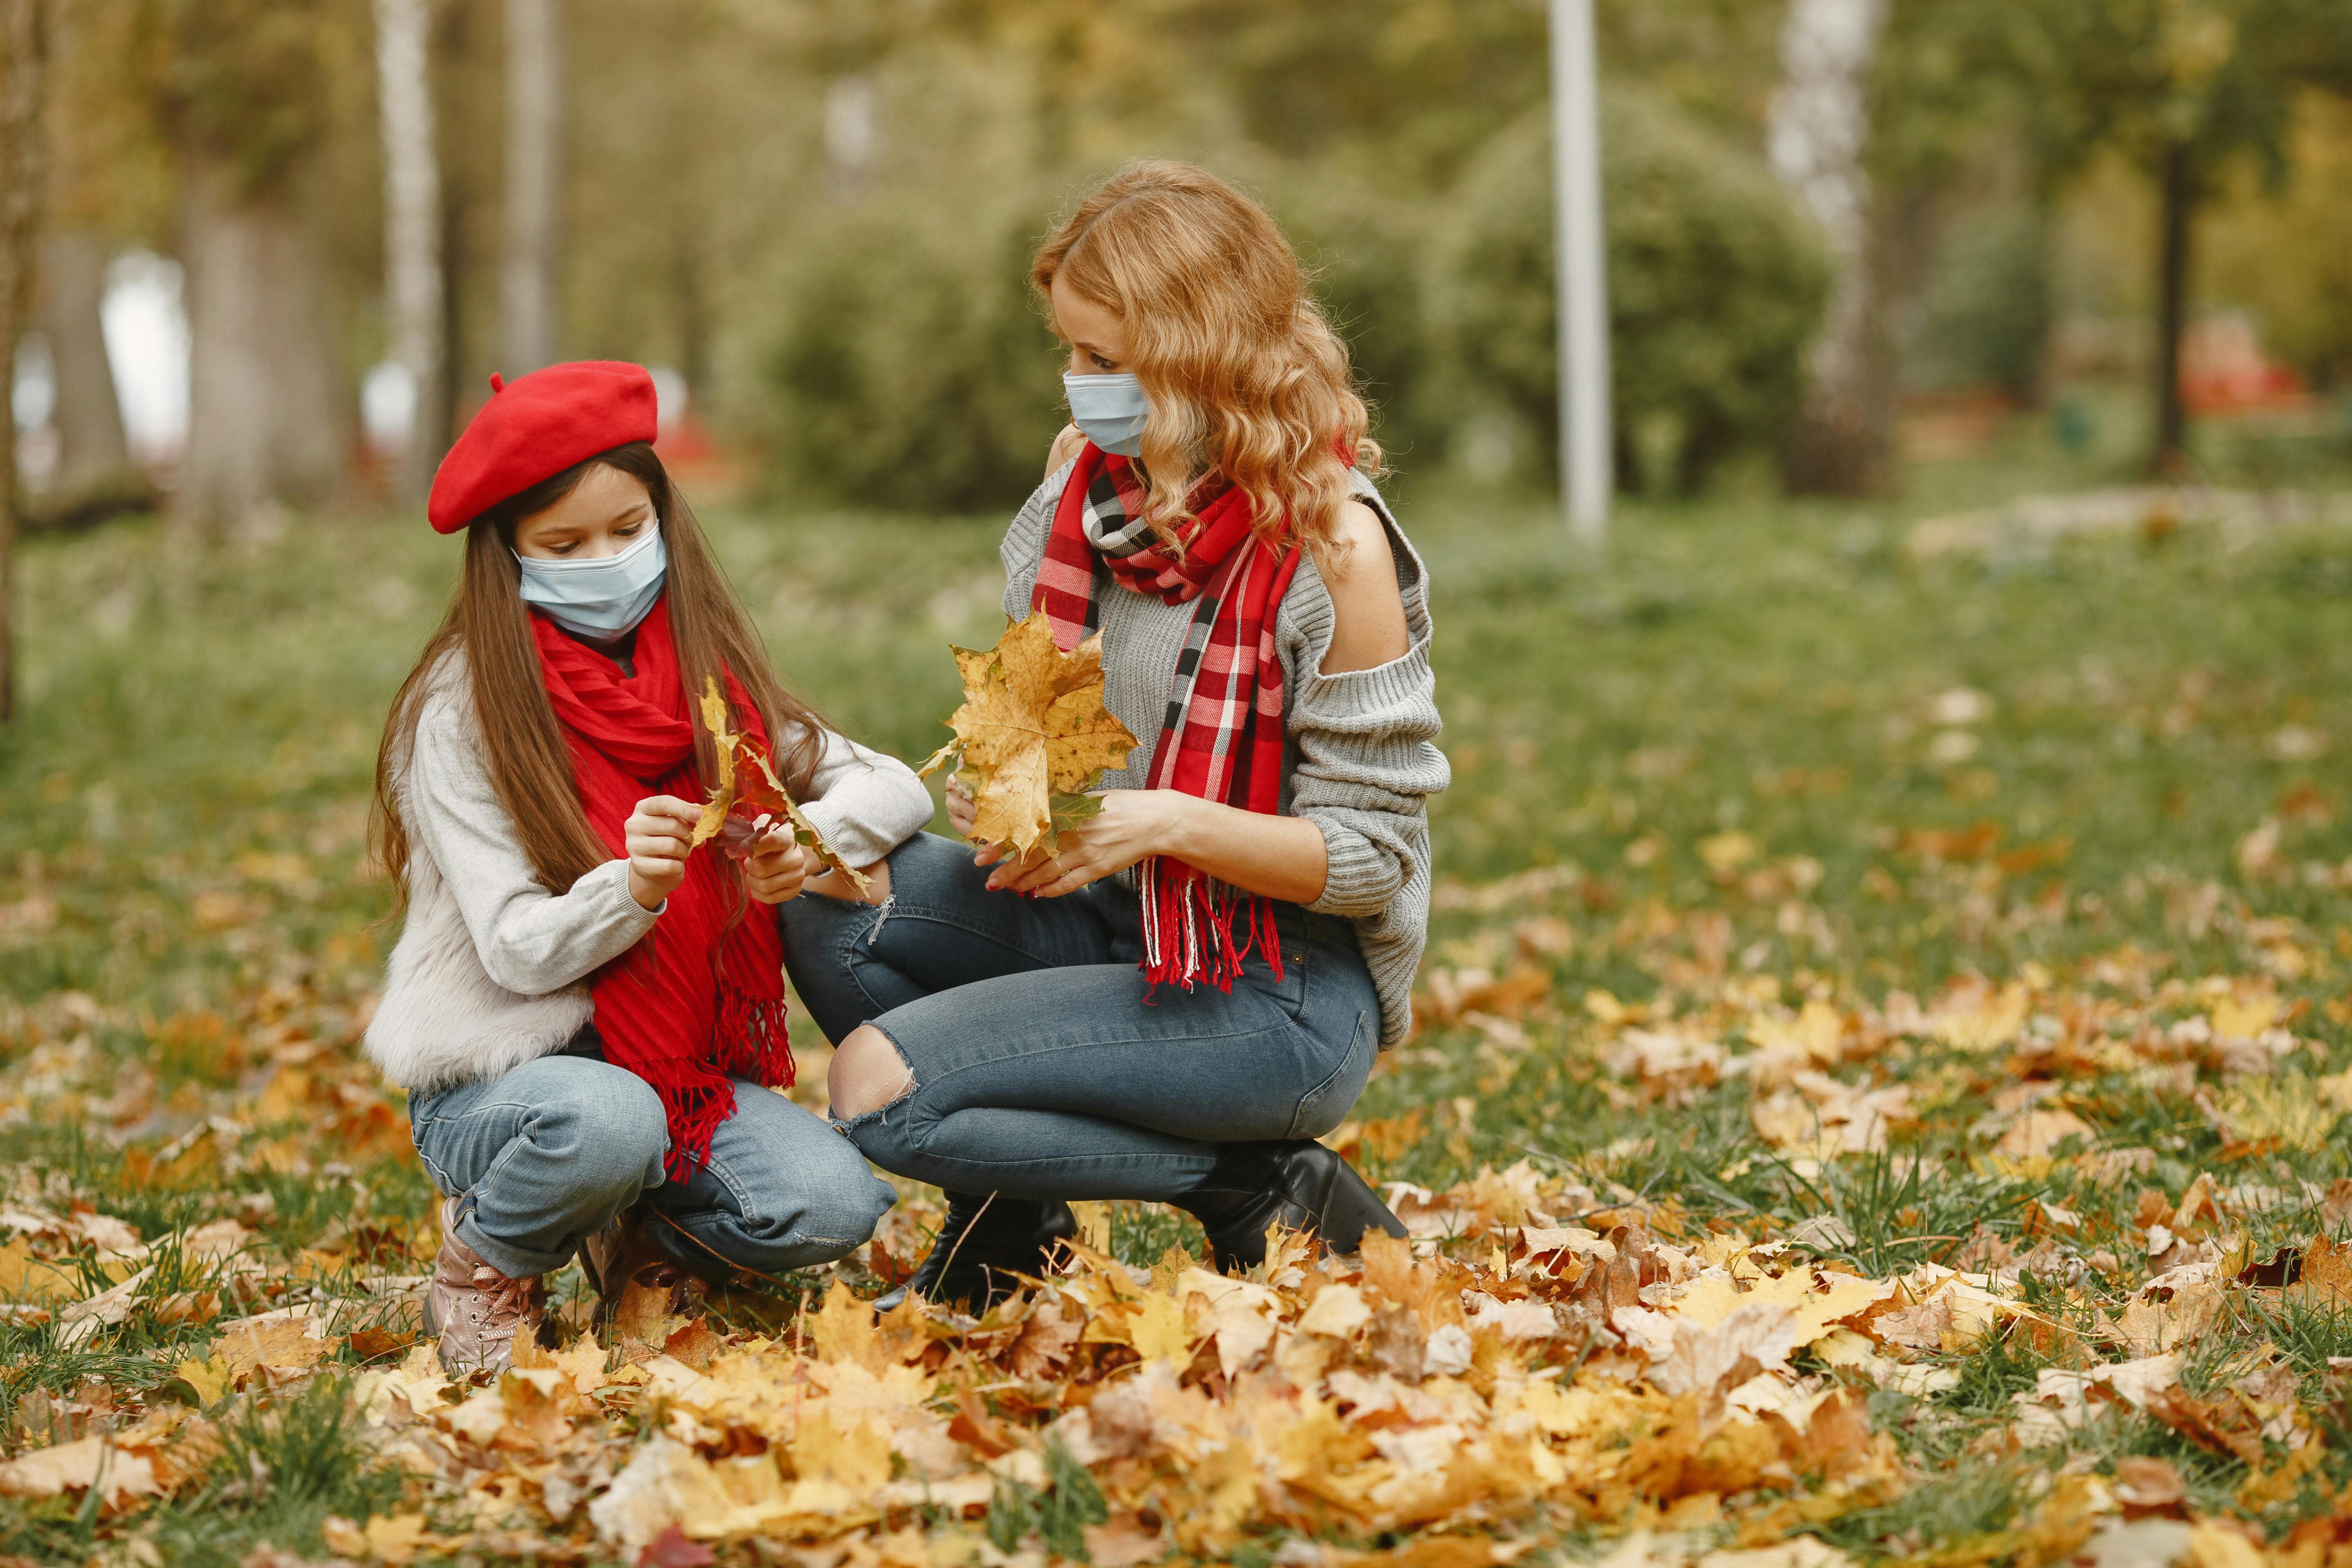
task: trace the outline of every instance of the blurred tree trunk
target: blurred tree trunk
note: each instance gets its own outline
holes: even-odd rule
[[[700,416],[711,384],[713,329],[707,276],[706,248],[690,223],[695,214],[680,212],[673,258],[673,279],[680,347],[680,373],[687,385],[688,407]]]
[[[449,421],[441,401],[445,389],[440,372],[443,345],[439,176],[428,62],[428,0],[375,0],[378,91],[384,171],[385,292],[392,358],[408,373],[415,398],[398,491],[401,500],[413,503],[424,497],[439,460]]]
[[[2174,140],[2161,152],[2158,176],[2161,208],[2158,284],[2157,340],[2154,359],[2156,419],[2151,467],[2158,476],[2175,477],[2186,468],[2186,415],[2181,384],[2181,346],[2186,327],[2191,259],[2191,228],[2195,205],[2194,153],[2188,145]]]
[[[42,245],[41,325],[52,357],[57,392],[54,419],[61,443],[58,468],[40,511],[51,521],[68,521],[111,509],[142,504],[148,497],[148,482],[131,462],[103,331],[102,314],[110,247],[103,236],[89,230],[51,231]]]
[[[1790,0],[1781,38],[1782,81],[1769,110],[1769,150],[1776,171],[1819,222],[1833,267],[1832,289],[1822,323],[1807,351],[1805,391],[1784,466],[1785,483],[1797,493],[1864,494],[1881,489],[1887,481],[1891,424],[1883,265],[1875,254],[1874,198],[1866,163],[1871,69],[1885,19],[1886,0]]]
[[[441,284],[441,342],[436,404],[443,423],[432,435],[436,449],[446,448],[461,416],[469,411],[466,397],[468,358],[469,290],[477,258],[473,226],[480,182],[472,177],[465,153],[471,143],[466,120],[468,106],[462,72],[476,53],[477,38],[473,14],[467,6],[440,6],[436,36],[427,58],[438,63],[451,87],[443,98],[448,112],[436,114],[435,131],[440,192],[438,269]]]
[[[46,0],[0,0],[0,723],[14,720],[16,685],[15,658],[16,545],[17,527],[16,430],[13,408],[14,367],[18,342],[31,304],[44,175],[42,110],[47,47]]]
[[[555,355],[555,265],[560,175],[562,105],[560,90],[558,21],[555,0],[506,0],[507,139],[504,247],[500,284],[502,372],[511,377],[551,363]]]
[[[191,340],[190,430],[173,512],[183,526],[202,533],[244,526],[267,501],[315,505],[331,496],[341,470],[342,436],[333,348],[326,325],[326,286],[320,248],[290,197],[266,189],[237,194],[210,160],[188,157],[184,258],[187,272]]]

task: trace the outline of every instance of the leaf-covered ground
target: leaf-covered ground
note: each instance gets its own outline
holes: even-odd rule
[[[2074,541],[1995,531],[1960,551],[1914,552],[1909,513],[1751,507],[1633,513],[1606,562],[1578,557],[1531,511],[1425,503],[1407,513],[1434,574],[1454,790],[1438,804],[1439,910],[1416,1038],[1388,1059],[1339,1141],[1390,1188],[1415,1238],[1345,1265],[1289,1251],[1245,1282],[1205,1274],[1181,1217],[1129,1205],[1094,1209],[1070,1271],[978,1324],[856,1307],[921,1252],[936,1196],[911,1188],[873,1247],[840,1268],[729,1289],[704,1321],[630,1321],[596,1343],[574,1273],[556,1280],[565,1346],[498,1384],[451,1384],[415,1342],[415,1291],[435,1238],[401,1110],[354,1055],[390,931],[358,859],[373,731],[455,564],[411,525],[330,522],[190,557],[138,524],[31,551],[31,716],[0,745],[0,1552],[40,1563],[434,1562],[951,1563],[1035,1561],[1468,1564],[1559,1559],[1759,1568],[1905,1558],[1937,1563],[2352,1562],[2352,536],[2329,522],[2175,521]],[[958,695],[944,644],[994,636],[991,527],[737,515],[715,529],[789,676],[860,735],[920,757]],[[803,1083],[821,1086],[824,1045],[807,1035]]]

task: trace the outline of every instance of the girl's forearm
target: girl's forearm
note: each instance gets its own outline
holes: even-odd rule
[[[1321,897],[1328,879],[1328,847],[1321,830],[1311,822],[1300,818],[1257,813],[1180,795],[1181,806],[1171,822],[1165,851],[1232,886],[1276,900],[1307,904]]]

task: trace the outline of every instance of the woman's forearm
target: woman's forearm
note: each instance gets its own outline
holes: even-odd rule
[[[1323,895],[1328,875],[1328,850],[1323,833],[1314,823],[1299,818],[1255,812],[1187,796],[1177,797],[1186,803],[1175,815],[1165,852],[1228,884],[1274,900],[1309,904]]]

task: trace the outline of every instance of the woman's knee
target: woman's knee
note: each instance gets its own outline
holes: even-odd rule
[[[833,1115],[849,1121],[880,1109],[904,1097],[915,1088],[914,1075],[888,1035],[869,1023],[852,1031],[835,1051],[828,1068],[828,1095]]]

